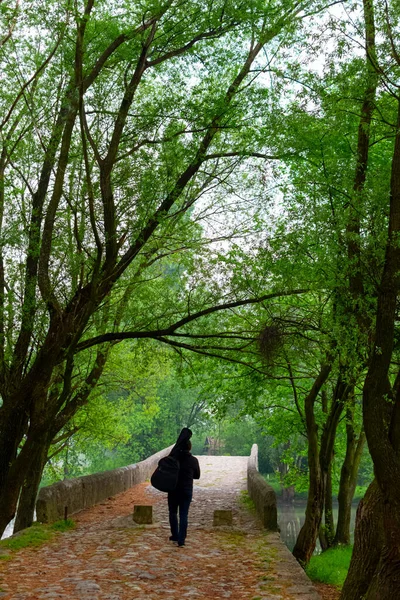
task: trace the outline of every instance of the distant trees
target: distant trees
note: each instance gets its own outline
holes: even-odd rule
[[[204,411],[206,404],[201,392],[193,387],[185,388],[183,378],[179,376],[179,361],[174,360],[173,352],[155,344],[135,344],[131,342],[114,347],[105,367],[101,380],[91,394],[88,403],[80,409],[52,443],[45,472],[45,481],[53,481],[64,477],[68,478],[113,468],[139,461],[171,444],[183,426],[190,425],[197,432],[207,425],[208,418]]]

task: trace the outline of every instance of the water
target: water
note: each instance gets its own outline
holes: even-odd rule
[[[278,503],[278,524],[280,528],[280,534],[282,539],[290,550],[292,551],[296,541],[299,531],[304,523],[305,517],[306,501],[298,501],[293,504],[289,503],[288,504]],[[355,521],[355,517],[357,508],[357,504],[352,505],[350,530],[351,536],[351,541],[353,541]],[[333,505],[333,513],[335,526],[337,522],[338,512],[338,507]],[[315,553],[320,552],[319,544]]]
[[[13,519],[8,525],[5,530],[1,538],[2,539],[8,538],[9,537],[13,534],[13,530],[15,519]],[[36,519],[36,509],[34,512],[34,522]]]
[[[1,538],[2,540],[11,536],[13,532],[14,522],[14,520],[9,523],[9,524],[6,528]]]

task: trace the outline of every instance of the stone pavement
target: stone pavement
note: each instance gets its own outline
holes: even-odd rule
[[[234,600],[319,600],[319,595],[276,533],[269,533],[262,530],[254,514],[245,507],[241,498],[246,487],[247,457],[205,457],[199,457],[202,473],[201,481],[195,483],[194,498],[190,509],[188,538],[185,547],[179,548],[168,540],[169,534],[166,495],[143,483],[97,506],[75,515],[76,529],[59,535],[55,540],[38,549],[23,549],[10,561],[0,561],[0,599],[5,600],[183,600],[229,599]],[[148,526],[137,526],[132,521],[133,505],[152,504],[156,523]],[[233,527],[214,528],[212,524],[214,509],[233,508]]]

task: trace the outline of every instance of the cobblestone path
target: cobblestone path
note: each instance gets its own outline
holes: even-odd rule
[[[189,530],[185,548],[179,548],[168,540],[169,534],[166,495],[156,491],[148,484],[141,484],[97,506],[75,515],[76,529],[59,535],[55,540],[38,549],[23,549],[10,561],[0,561],[0,599],[5,600],[165,600],[191,599],[196,600],[318,600],[318,594],[277,535],[263,531],[253,514],[244,507],[241,497],[246,487],[246,473],[247,457],[200,457],[202,479],[195,485],[194,496],[189,515]],[[155,522],[152,526],[139,527],[133,524],[131,516],[134,504],[153,504]],[[212,522],[214,509],[233,508],[233,527],[214,528]]]

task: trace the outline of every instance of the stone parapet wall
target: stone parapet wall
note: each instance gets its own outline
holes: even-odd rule
[[[156,467],[159,460],[170,452],[172,445],[138,463],[112,470],[58,482],[49,486],[41,488],[36,505],[37,521],[42,522],[53,522],[63,518],[66,511],[70,515],[92,506],[110,497],[125,491],[137,484],[148,480]]]
[[[247,475],[247,487],[250,497],[254,503],[257,512],[265,528],[269,530],[278,531],[277,516],[277,503],[275,491],[273,489],[260,474],[258,470],[258,447],[255,443],[252,447],[250,456],[248,460]]]

